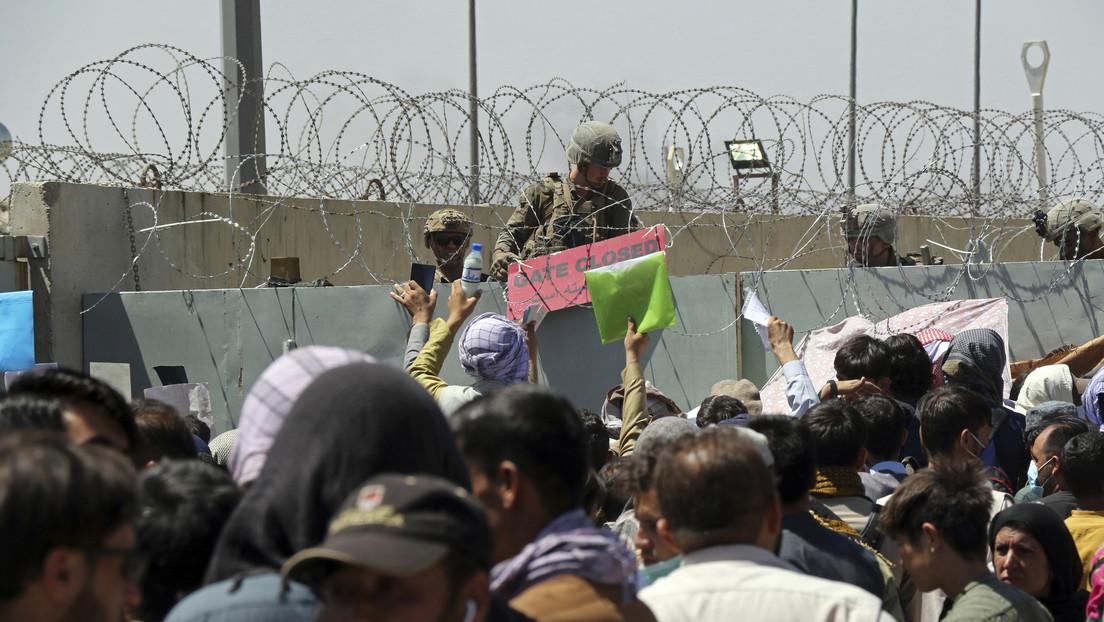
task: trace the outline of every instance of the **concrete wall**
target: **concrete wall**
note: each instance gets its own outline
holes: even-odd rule
[[[410,322],[407,312],[387,295],[391,286],[360,286],[356,287],[207,290],[97,294],[83,296],[86,307],[97,305],[84,315],[84,367],[93,362],[130,363],[133,394],[140,397],[144,388],[160,384],[153,369],[157,365],[183,365],[190,381],[209,383],[218,430],[235,427],[243,398],[264,368],[282,354],[284,340],[294,338],[300,347],[312,344],[345,346],[366,351],[381,360],[400,365]],[[656,333],[645,357],[646,376],[686,409],[698,403],[716,381],[737,368],[735,274],[672,278],[678,325]],[[550,313],[538,331],[540,380],[566,393],[576,405],[599,409],[608,389],[619,383],[625,359],[621,342],[602,346],[592,311],[588,308],[572,308]],[[486,284],[475,315],[487,311],[506,312],[500,284]],[[473,381],[463,373],[454,351],[448,358],[441,376],[453,384],[469,384]],[[446,315],[447,287],[439,284],[438,317]]]
[[[35,292],[36,358],[74,366],[87,359],[81,353],[81,294],[95,292],[158,291],[256,287],[268,276],[270,257],[298,256],[304,281],[325,277],[335,285],[365,285],[407,280],[411,260],[429,263],[432,259],[421,238],[425,217],[440,206],[385,202],[218,195],[48,182],[14,184],[11,212],[11,235],[40,235],[48,238],[49,257],[30,260],[31,286]],[[845,249],[836,220],[807,216],[751,216],[740,213],[712,214],[673,212],[639,214],[646,225],[664,223],[669,229],[668,265],[671,275],[723,274],[759,270],[828,268],[844,265]],[[963,248],[972,233],[968,221],[905,216],[900,225],[900,248],[915,251],[928,237],[955,248]],[[1037,259],[1040,245],[1025,221],[981,223],[974,231],[983,232],[1000,261]],[[491,247],[512,207],[460,206],[477,224],[473,240]],[[141,229],[193,220],[211,220],[158,229],[156,236]],[[131,230],[137,256],[137,283],[131,268]]]
[[[852,315],[866,314],[874,323],[915,307],[941,301],[982,298],[1008,298],[1009,307],[1009,362],[1037,358],[1063,345],[1084,343],[1104,334],[1104,305],[1098,292],[1104,291],[1104,261],[1093,260],[1079,263],[1053,261],[994,264],[975,266],[936,266],[850,270],[781,271],[741,275],[740,304],[744,298],[743,288],[753,287],[768,309],[795,327],[795,344],[811,329],[833,325]],[[740,374],[759,382],[767,379],[778,366],[773,354],[765,351],[751,322],[740,320]]]

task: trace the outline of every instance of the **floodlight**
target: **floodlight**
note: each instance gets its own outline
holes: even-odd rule
[[[750,140],[733,140],[724,142],[734,169],[770,168],[770,163],[760,140],[752,139]]]

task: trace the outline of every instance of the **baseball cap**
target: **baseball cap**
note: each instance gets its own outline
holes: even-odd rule
[[[715,383],[711,389],[710,395],[726,395],[741,400],[751,415],[762,415],[762,403],[759,390],[754,383],[746,379],[727,379]]]
[[[320,545],[299,552],[287,560],[283,568],[284,576],[317,588],[336,564],[347,564],[398,576],[408,576],[424,571],[442,560],[453,548],[469,555],[484,569],[490,569],[493,544],[492,532],[483,509],[470,493],[454,483],[434,476],[385,474],[370,478],[349,495],[330,523],[327,535]]]

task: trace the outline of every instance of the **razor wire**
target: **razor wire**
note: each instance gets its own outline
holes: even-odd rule
[[[404,235],[386,264],[415,259],[415,204],[470,205],[475,187],[483,204],[516,205],[523,190],[554,170],[566,173],[565,144],[576,124],[593,119],[611,123],[622,135],[625,158],[615,174],[638,212],[689,214],[684,224],[667,227],[670,245],[698,227],[722,227],[731,248],[714,260],[733,257],[745,273],[782,269],[817,249],[833,215],[856,203],[881,203],[903,214],[930,216],[937,230],[955,227],[951,218],[968,218],[969,237],[994,249],[1031,242],[1034,234],[1009,224],[1066,197],[1082,197],[1099,204],[1104,190],[1104,115],[1051,109],[1043,114],[1048,182],[1040,197],[1036,187],[1033,113],[989,110],[974,113],[922,101],[855,103],[839,95],[820,95],[805,103],[787,95],[765,97],[736,86],[715,86],[656,93],[616,84],[602,90],[576,86],[562,77],[528,87],[502,86],[477,101],[479,125],[472,132],[468,93],[459,89],[417,94],[358,72],[325,71],[301,80],[276,63],[260,81],[245,81],[243,67],[227,75],[223,57],[200,58],[173,46],[148,43],[81,67],[58,82],[47,95],[40,111],[36,142],[17,139],[3,169],[8,182],[48,180],[231,195],[231,213],[205,215],[237,230],[237,270],[243,285],[256,275],[255,246],[269,220],[282,210],[308,210],[345,260],[327,269],[331,275],[351,269],[364,271],[364,282],[385,282],[385,266],[368,265],[363,255],[363,221],[380,214],[360,199],[384,200],[401,207]],[[264,196],[249,198],[266,204],[260,215],[239,223],[232,210],[243,184],[226,181],[226,141],[242,100],[235,98],[237,84],[262,91],[266,150],[244,158],[264,161]],[[731,215],[786,217],[815,216],[816,225],[794,243],[788,257],[761,257]],[[770,163],[767,176],[751,177],[733,169],[725,140],[760,140]],[[165,261],[191,278],[212,278],[229,272],[194,273],[161,245],[155,227],[140,246],[146,254],[152,241]],[[354,217],[352,242],[341,242],[331,220],[335,215]],[[854,114],[855,186],[847,183],[852,109]],[[846,266],[846,244],[837,232],[831,249]],[[977,278],[966,248],[960,278]],[[473,134],[478,142],[479,162],[466,161]],[[497,231],[506,223],[500,220],[473,224]],[[949,291],[921,292],[933,301],[945,299]],[[318,199],[317,208],[304,208],[300,196]],[[980,160],[980,178],[973,178],[973,158]],[[721,214],[719,226],[704,216]]]

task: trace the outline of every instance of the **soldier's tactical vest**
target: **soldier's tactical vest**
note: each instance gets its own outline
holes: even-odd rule
[[[541,195],[540,201],[533,206],[541,223],[526,242],[522,255],[527,258],[558,252],[604,239],[608,236],[610,211],[607,207],[609,198],[593,190],[589,193],[587,198],[572,202],[572,185],[555,173],[543,178],[542,184],[546,190]]]

